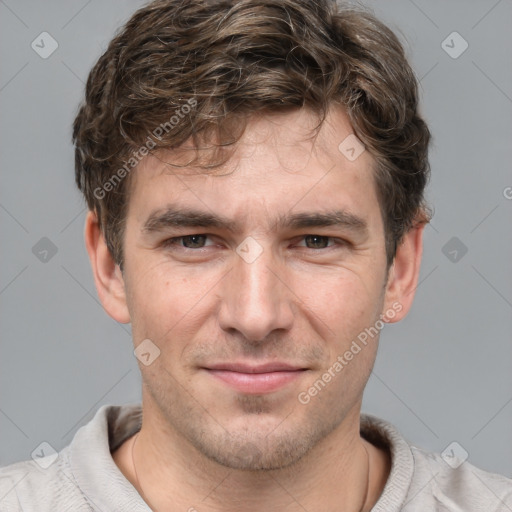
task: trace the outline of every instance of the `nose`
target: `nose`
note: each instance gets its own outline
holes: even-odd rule
[[[222,329],[232,334],[236,331],[242,335],[248,341],[254,343],[261,342],[277,329],[289,330],[293,322],[293,311],[292,306],[293,294],[282,267],[277,265],[270,249],[265,249],[256,260],[249,262],[235,254],[234,266],[222,282],[220,293],[222,304],[219,311],[219,324]]]

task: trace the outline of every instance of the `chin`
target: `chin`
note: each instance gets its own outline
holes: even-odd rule
[[[286,428],[286,416],[276,421],[271,421],[272,427],[262,428],[262,424],[257,417],[244,422],[244,426],[237,429],[231,425],[230,431],[225,430],[206,433],[203,429],[200,434],[189,430],[189,440],[202,455],[222,466],[235,470],[252,471],[266,471],[283,469],[298,463],[312,449],[335,428],[335,425],[307,424],[301,428],[296,424],[291,428]]]

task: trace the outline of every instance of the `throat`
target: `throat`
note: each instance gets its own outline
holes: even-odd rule
[[[201,512],[239,510],[241,504],[246,511],[260,511],[263,503],[268,501],[268,510],[291,510],[303,511],[304,507],[310,511],[342,508],[356,512],[366,512],[371,510],[381,495],[390,473],[391,461],[389,450],[374,445],[361,437],[362,454],[354,465],[354,473],[359,475],[347,490],[340,482],[347,482],[347,471],[333,479],[327,474],[327,478],[313,478],[315,485],[311,485],[307,492],[299,492],[300,488],[290,484],[292,475],[280,470],[263,472],[242,472],[238,476],[236,471],[226,469],[225,474],[218,474],[217,482],[209,487],[215,487],[216,491],[205,500],[206,492],[203,496],[195,495],[191,489],[187,489],[186,482],[173,481],[168,479],[172,472],[165,476],[165,471],[159,472],[162,479],[152,479],[145,470],[148,461],[143,454],[149,454],[152,450],[146,450],[137,434],[129,438],[117,449],[112,454],[113,460],[121,472],[137,491],[143,500],[154,510],[163,510],[179,506],[185,510],[190,509],[191,504],[202,502],[203,506]],[[301,480],[306,476],[300,470],[296,476]],[[168,502],[171,495],[173,502]]]

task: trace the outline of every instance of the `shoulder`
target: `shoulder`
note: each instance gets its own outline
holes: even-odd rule
[[[0,511],[5,512],[24,512],[33,510],[36,503],[38,512],[48,512],[62,509],[63,499],[69,506],[68,510],[87,511],[91,510],[75,482],[67,461],[69,449],[65,448],[55,458],[46,457],[37,462],[32,460],[19,462],[0,468]]]
[[[139,427],[141,416],[140,406],[119,406],[105,405],[98,410],[93,419],[79,429],[70,444],[57,453],[46,456],[43,449],[40,458],[36,456],[33,460],[24,461],[0,468],[0,512],[52,512],[66,510],[72,510],[78,512],[90,512],[103,498],[117,492],[116,497],[126,493],[127,484],[123,487],[122,482],[123,478],[111,457],[111,452]]]
[[[391,470],[383,492],[371,512],[415,512],[419,511],[454,512],[512,512],[512,480],[504,476],[479,469],[466,460],[467,454],[460,446],[455,444],[441,454],[427,451],[411,445],[391,423],[371,415],[361,415],[361,434],[369,441],[383,449],[387,450],[391,459]]]
[[[415,503],[420,505],[429,499],[436,506],[437,510],[473,512],[483,511],[490,512],[503,512],[512,510],[512,480],[502,475],[485,471],[473,465],[463,458],[458,457],[454,450],[450,450],[441,454],[426,451],[411,445],[411,451],[414,458],[414,475],[408,495],[412,511]]]

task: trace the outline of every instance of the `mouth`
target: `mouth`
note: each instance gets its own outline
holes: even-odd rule
[[[306,368],[279,362],[274,362],[270,363],[254,365],[245,363],[221,363],[201,368],[215,379],[220,381],[232,388],[240,392],[248,394],[259,394],[270,393],[294,382],[302,376],[308,369]]]

